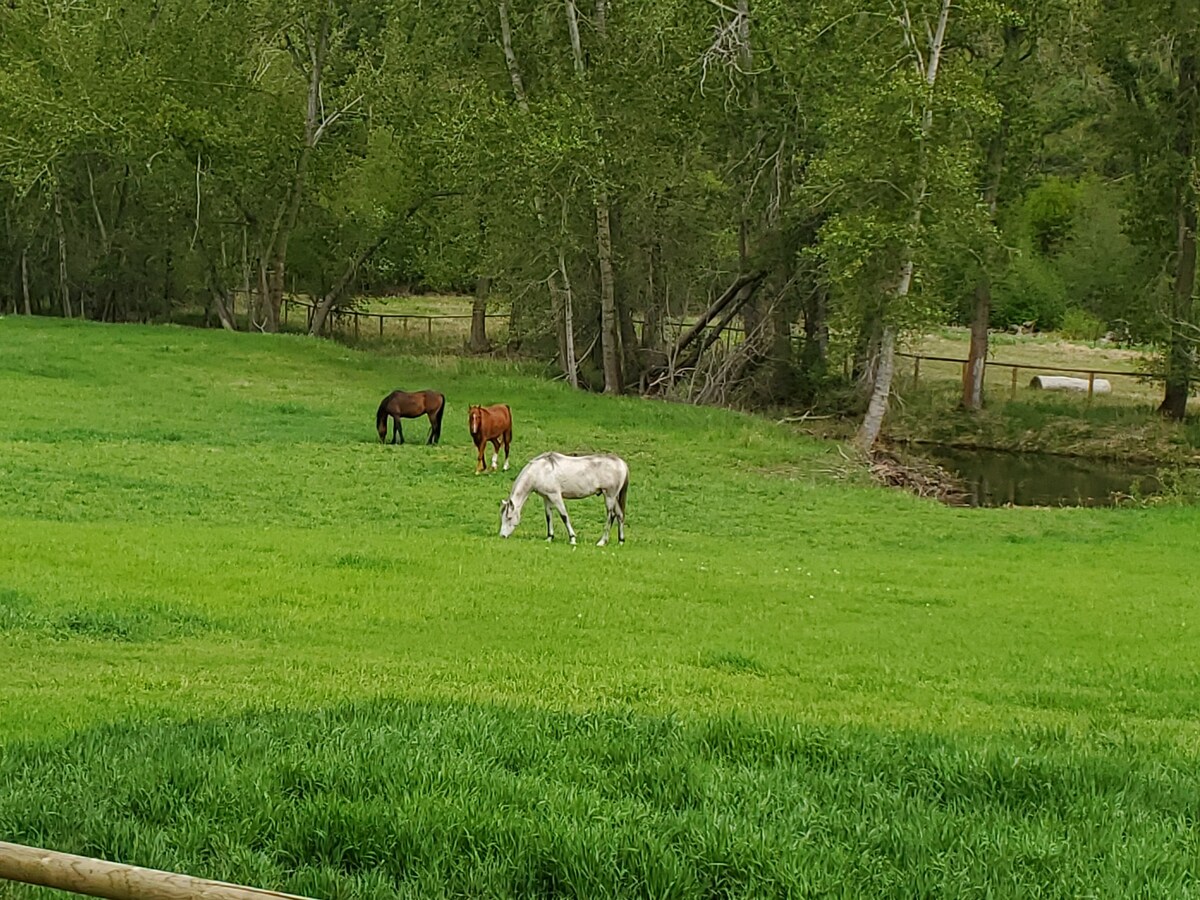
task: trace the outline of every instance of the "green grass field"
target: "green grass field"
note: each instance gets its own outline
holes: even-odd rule
[[[1200,897],[1200,573],[1200,509],[952,509],[843,478],[837,449],[783,426],[722,410],[580,394],[507,362],[362,354],[325,341],[164,327],[110,326],[0,318],[0,838],[313,896],[846,897]],[[570,505],[581,546],[545,542],[536,502],[511,540],[498,538],[498,507],[521,464],[544,449],[618,451],[632,467],[626,545],[596,548],[604,510],[599,498]],[[408,423],[405,447],[379,446],[372,421],[380,398],[393,388],[440,388],[449,399],[441,446],[425,447],[426,421]],[[515,410],[514,471],[475,477],[466,405],[503,401]],[[36,890],[0,885],[0,897],[39,896]]]

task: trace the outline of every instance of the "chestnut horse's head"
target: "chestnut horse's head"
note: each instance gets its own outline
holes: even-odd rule
[[[478,406],[469,406],[469,432],[473,435],[477,434],[481,431],[482,423],[482,409]]]

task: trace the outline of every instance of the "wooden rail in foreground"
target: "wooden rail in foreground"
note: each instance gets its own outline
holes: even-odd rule
[[[1153,380],[1162,380],[1164,376],[1160,374],[1097,369],[1091,369],[1084,367],[1064,367],[1044,365],[1009,363],[987,360],[984,364],[984,378],[989,367],[1011,368],[1010,399],[1015,398],[1017,387],[1017,374],[1020,369],[1053,372],[1060,372],[1086,375],[1088,380],[1088,400],[1092,398],[1095,379],[1097,375],[1115,376]],[[967,377],[968,359],[897,352],[896,356],[913,359],[913,382],[914,388],[919,382],[921,360],[955,363],[962,365],[962,377],[965,384]]]
[[[309,900],[294,895],[215,881],[164,871],[105,861],[97,859],[0,841],[0,878],[45,887],[114,900],[269,900]]]

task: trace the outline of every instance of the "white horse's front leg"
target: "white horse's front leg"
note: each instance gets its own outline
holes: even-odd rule
[[[551,502],[548,498],[544,498],[545,515],[547,527],[547,541],[552,541],[554,536],[553,531],[553,510]]]
[[[551,501],[559,513],[567,530],[572,547],[576,544],[576,534],[571,524],[564,501],[560,495],[556,495]]]

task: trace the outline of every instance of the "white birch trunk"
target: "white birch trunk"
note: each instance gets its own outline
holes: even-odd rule
[[[72,317],[72,307],[70,297],[67,266],[67,243],[62,211],[61,192],[56,182],[53,192],[53,205],[56,230],[59,260],[59,286],[62,309],[64,317],[68,318]]]
[[[561,301],[564,326],[564,345],[566,374],[571,387],[579,388],[578,373],[574,338],[573,321],[573,298],[571,285],[568,275],[564,253],[560,246],[558,254],[559,269],[563,287]]]
[[[561,291],[552,274],[548,283],[552,296],[552,306],[560,306],[563,319],[565,357],[563,361],[566,376],[572,386],[578,388],[578,370],[575,358],[575,346],[572,309],[573,304],[569,279],[565,262],[565,255],[560,241],[558,249],[559,273],[562,280]],[[498,5],[501,29],[501,44],[516,101],[524,113],[529,114],[530,108],[519,65],[513,48],[511,27],[508,10],[508,0],[500,0]],[[541,194],[535,194],[533,199],[536,215],[540,226],[546,228],[546,217]],[[515,320],[516,308],[514,304],[513,315]],[[579,37],[576,28],[575,41]]]
[[[932,92],[935,85],[952,0],[943,0],[936,30],[930,37],[928,60],[923,73],[926,86],[926,95],[920,137],[920,170],[912,191],[914,207],[910,219],[909,229],[913,240],[905,250],[896,288],[892,293],[893,301],[904,299],[910,291],[914,267],[913,255],[920,226],[927,187],[924,154],[924,144],[931,130],[933,117]],[[875,445],[888,409],[895,364],[895,327],[886,320],[888,311],[885,305],[884,313],[885,319],[881,342],[879,360],[867,411],[855,437],[855,444],[863,453],[869,453]],[[905,9],[905,24],[908,40],[919,66],[918,43]]]
[[[22,291],[24,314],[28,316],[32,315],[28,276],[27,253],[27,248],[22,248],[20,263]]]

